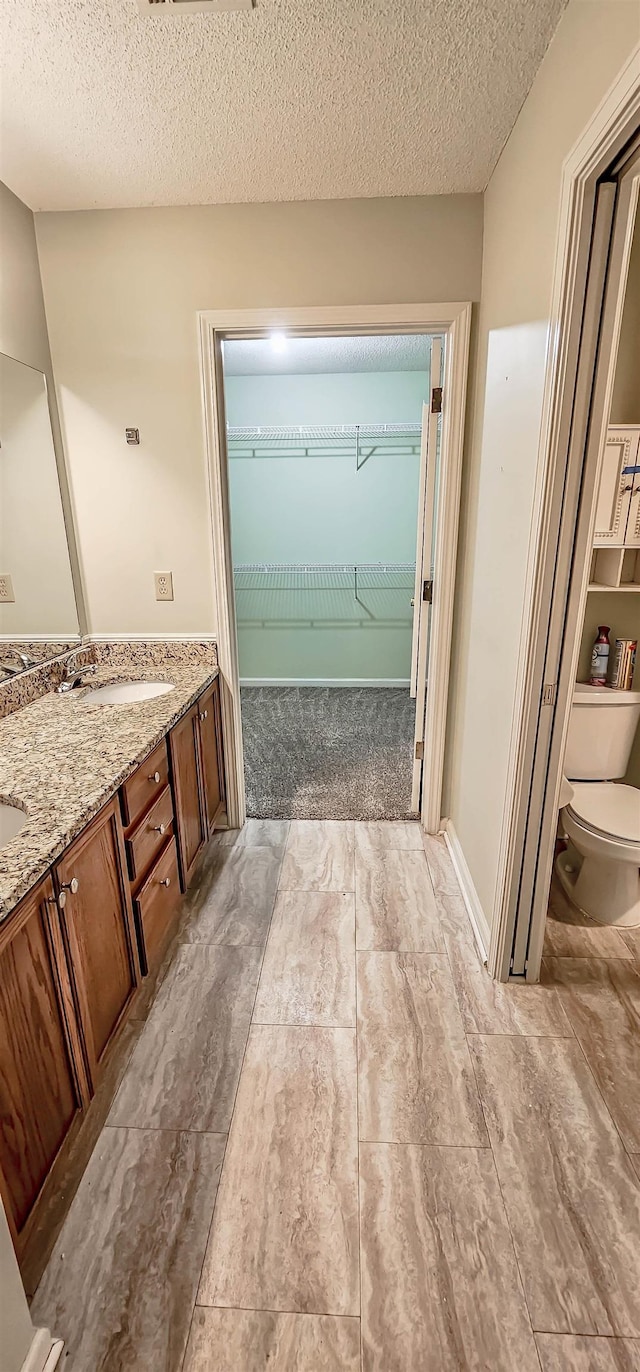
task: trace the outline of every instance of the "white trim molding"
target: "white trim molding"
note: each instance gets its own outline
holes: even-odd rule
[[[640,47],[639,43],[567,158],[563,169],[541,421],[528,563],[523,602],[522,627],[496,885],[496,898],[489,953],[489,968],[493,976],[505,981],[509,978],[518,897],[522,843],[531,777],[531,739],[539,709],[538,668],[550,622],[551,608],[548,568],[550,557],[556,558],[552,529],[552,516],[559,474],[567,453],[567,402],[573,403],[572,367],[576,365],[576,326],[583,306],[589,246],[588,242],[597,179],[604,174],[640,122]],[[539,979],[539,956],[527,965],[527,979]],[[535,916],[544,923],[545,911]],[[543,946],[537,930],[537,945]]]
[[[476,890],[458,835],[451,820],[446,820],[443,830],[445,842],[451,858],[474,935],[483,963],[487,965],[490,940],[490,926]]]
[[[281,686],[302,688],[307,687],[382,688],[404,688],[409,689],[409,679],[387,679],[373,678],[369,679],[319,678],[246,678],[240,677],[240,685],[250,687],[277,687]]]
[[[210,509],[210,554],[216,615],[230,828],[242,824],[245,817],[244,773],[239,675],[230,528],[222,359],[222,342],[228,337],[256,337],[275,329],[309,335],[426,333],[446,337],[440,493],[436,521],[434,588],[428,671],[427,715],[428,745],[424,759],[421,820],[431,834],[440,828],[443,772],[451,646],[471,310],[470,302],[293,308],[282,307],[202,312],[198,315],[206,472]]]
[[[93,632],[84,636],[82,640],[82,644],[91,643],[103,644],[108,643],[187,642],[209,642],[216,643],[217,635],[209,631],[199,633],[161,632],[133,632],[125,633]]]
[[[21,1372],[53,1372],[58,1365],[64,1348],[64,1343],[61,1339],[52,1337],[48,1329],[44,1328],[37,1328],[34,1333],[34,1337],[26,1358],[22,1365]]]

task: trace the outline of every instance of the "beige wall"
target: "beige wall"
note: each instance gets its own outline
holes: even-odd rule
[[[615,424],[640,424],[640,214],[636,220],[625,300],[611,409],[611,422]]]
[[[47,381],[49,410],[70,555],[74,571],[77,600],[81,601],[80,578],[74,540],[73,525],[55,397],[49,341],[37,249],[33,213],[0,181],[0,352],[45,374]],[[61,534],[56,525],[56,575],[59,581],[61,605],[60,615],[49,613],[50,605],[43,612],[42,629],[34,630],[33,604],[37,601],[38,568],[31,588],[29,616],[23,632],[58,632],[62,624],[66,624],[65,633],[70,636],[78,632],[78,616],[74,612],[73,593],[64,566],[64,549],[60,543]],[[13,619],[2,626],[3,630],[22,636]],[[43,563],[41,582],[48,577],[51,567]],[[55,488],[50,487],[49,498],[55,498]],[[12,566],[3,566],[2,570],[12,572]],[[78,615],[83,623],[81,604]],[[32,547],[32,570],[34,552]]]
[[[635,0],[571,0],[485,193],[482,301],[479,319],[474,410],[467,457],[462,525],[462,540],[444,810],[452,819],[487,919],[491,923],[495,907],[500,838],[505,809],[509,745],[512,731],[525,580],[531,528],[562,166],[563,162],[640,37],[640,11]]]
[[[40,214],[36,224],[49,327],[79,529],[91,628],[95,633],[210,632],[215,628],[208,532],[196,312],[207,308],[479,300],[483,204],[480,196],[443,197]],[[153,570],[173,571],[175,602],[157,603],[153,596]],[[140,427],[141,446],[127,447],[123,432],[126,425]]]
[[[37,252],[33,213],[0,181],[0,351],[45,373],[51,379],[51,360]]]
[[[34,1332],[5,1213],[0,1200],[0,1372],[19,1372],[31,1348]]]

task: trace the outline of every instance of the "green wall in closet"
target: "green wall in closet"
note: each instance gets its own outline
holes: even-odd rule
[[[330,450],[318,458],[275,456],[229,459],[233,562],[302,563],[414,562],[415,554],[419,455],[374,455],[356,472],[355,455],[333,456]],[[411,588],[389,591],[378,589],[361,593],[364,606],[355,604],[352,592],[336,592],[324,598],[299,591],[273,593],[267,618],[256,623],[255,602],[238,592],[240,669],[243,679],[405,680],[409,676],[411,636]],[[230,376],[224,384],[229,425],[312,425],[420,422],[430,383],[424,371],[343,374]]]

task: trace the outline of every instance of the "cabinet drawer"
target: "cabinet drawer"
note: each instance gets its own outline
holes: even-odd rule
[[[142,886],[134,903],[136,918],[141,936],[141,954],[147,971],[152,970],[157,964],[172,932],[176,909],[180,894],[176,844],[175,838],[171,837]]]
[[[124,824],[126,829],[137,822],[168,784],[168,759],[166,743],[164,738],[157,747],[140,765],[136,771],[122,786],[121,791]]]
[[[160,795],[126,839],[126,843],[129,871],[132,882],[139,880],[144,874],[152,862],[155,856],[164,846],[173,821],[173,802],[170,788],[167,784]]]

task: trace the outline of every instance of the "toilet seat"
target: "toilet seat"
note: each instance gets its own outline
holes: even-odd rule
[[[561,884],[570,901],[590,918],[602,924],[623,927],[640,927],[640,789],[598,780],[594,782],[571,783],[572,793],[560,813],[568,848],[556,857],[556,871]]]
[[[625,846],[636,845],[640,848],[640,792],[637,788],[609,782],[573,783],[573,794],[566,808],[569,815],[582,829],[613,844],[618,843]]]

